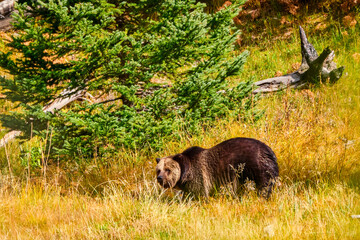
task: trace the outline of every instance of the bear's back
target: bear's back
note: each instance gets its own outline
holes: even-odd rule
[[[276,156],[270,147],[258,140],[250,138],[232,138],[221,143],[207,150],[207,159],[210,161],[209,166],[216,175],[223,175],[224,173],[228,174],[229,171],[238,170],[243,167],[243,177],[252,180],[256,180],[257,176],[262,176],[264,171],[271,171],[273,176],[278,176],[278,170]]]

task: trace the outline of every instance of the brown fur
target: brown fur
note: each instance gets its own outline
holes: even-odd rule
[[[158,181],[164,188],[178,188],[186,192],[208,197],[219,187],[231,183],[237,188],[247,180],[251,180],[255,182],[257,188],[264,197],[269,197],[275,180],[278,176],[278,167],[276,157],[273,151],[266,145],[258,140],[247,138],[234,138],[223,142],[209,149],[205,149],[200,147],[192,147],[187,149],[182,153],[162,158],[157,160],[158,163],[156,168]]]

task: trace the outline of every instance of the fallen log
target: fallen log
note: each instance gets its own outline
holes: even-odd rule
[[[341,77],[345,67],[336,68],[336,64],[333,60],[335,56],[334,51],[331,51],[328,46],[319,56],[313,46],[308,40],[304,31],[300,25],[299,29],[301,42],[301,46],[302,62],[300,68],[295,72],[278,77],[271,78],[259,81],[253,84],[258,88],[253,91],[254,94],[259,93],[265,93],[279,91],[288,88],[303,88],[308,86],[311,84],[316,84],[327,81],[331,83],[335,83]]]
[[[5,0],[0,2],[0,31],[6,31],[10,29],[11,27],[11,23],[12,19],[11,16],[11,12],[14,11],[14,7],[15,1],[13,0]]]
[[[0,19],[2,15],[3,16],[4,16],[8,14],[14,10],[14,6],[15,2],[14,0],[4,0],[0,2]]]
[[[45,106],[41,109],[45,112],[49,112],[54,113],[55,110],[58,110],[62,108],[70,103],[74,101],[82,98],[86,91],[87,90],[79,89],[75,89],[71,90],[65,89],[64,91],[60,93],[59,97],[54,100]],[[7,143],[13,139],[21,134],[21,131],[13,130],[6,134],[0,141],[0,148],[4,147]]]

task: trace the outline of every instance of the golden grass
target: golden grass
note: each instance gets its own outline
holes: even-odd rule
[[[92,198],[76,193],[62,196],[56,188],[46,191],[41,188],[34,187],[16,194],[2,193],[0,207],[0,239],[7,239],[266,239],[270,238],[279,239],[358,239],[360,235],[359,219],[352,219],[351,215],[360,212],[359,194],[344,184],[336,184],[331,186],[324,182],[318,182],[316,187],[311,187],[296,183],[283,185],[276,189],[271,199],[267,201],[256,196],[253,192],[249,192],[239,199],[232,199],[224,196],[206,201],[180,200],[176,197],[168,198],[161,193],[155,182],[145,180],[141,183],[142,189],[137,191],[137,195],[116,186],[109,187],[106,196],[102,198]]]
[[[266,110],[264,117],[256,123],[233,120],[220,121],[212,128],[195,137],[181,136],[181,141],[168,143],[162,152],[119,150],[118,154],[106,159],[95,159],[86,164],[62,164],[53,163],[47,169],[46,180],[41,168],[32,168],[30,180],[19,158],[20,148],[42,144],[35,139],[27,145],[19,145],[16,141],[8,146],[8,155],[1,149],[0,154],[1,183],[0,190],[0,239],[269,239],[360,239],[360,220],[350,218],[354,214],[360,214],[360,89],[358,72],[360,48],[356,31],[348,30],[347,35],[341,31],[325,38],[307,36],[319,52],[327,45],[336,50],[335,62],[346,67],[344,76],[333,86],[325,85],[307,90],[289,91],[267,95],[261,99],[258,107]],[[273,149],[277,156],[280,170],[280,182],[269,201],[259,198],[251,191],[237,199],[230,198],[226,193],[208,200],[184,200],[174,193],[161,191],[154,181],[155,158],[180,152],[191,145],[210,147],[231,137],[253,137],[265,142]],[[289,41],[280,41],[266,50],[255,47],[250,47],[251,55],[240,78],[246,79],[252,76],[258,80],[294,70],[301,60],[299,40],[295,37]],[[0,99],[0,113],[11,110],[12,104]],[[9,161],[13,177],[9,178]]]

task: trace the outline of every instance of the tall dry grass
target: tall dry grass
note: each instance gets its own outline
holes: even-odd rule
[[[324,85],[306,90],[288,91],[267,95],[261,99],[258,108],[266,110],[262,119],[256,122],[243,122],[236,120],[220,120],[212,129],[208,129],[198,136],[189,137],[185,134],[181,136],[181,141],[168,142],[163,151],[142,150],[132,151],[121,149],[115,155],[105,159],[96,159],[72,164],[54,161],[45,169],[40,166],[33,166],[29,176],[26,167],[26,159],[20,160],[19,155],[21,149],[39,146],[45,154],[47,148],[36,138],[25,144],[15,141],[0,151],[0,239],[269,239],[360,239],[360,219],[351,219],[351,215],[360,214],[360,163],[359,159],[360,145],[360,91],[358,66],[360,61],[360,45],[358,39],[359,29],[341,30],[325,36],[308,36],[318,51],[329,45],[336,50],[336,63],[346,66],[346,73],[334,86]],[[155,158],[180,152],[191,145],[210,147],[231,137],[253,137],[265,142],[273,149],[277,156],[280,170],[280,181],[269,201],[258,198],[252,190],[237,198],[233,198],[225,192],[214,198],[199,201],[184,197],[179,193],[164,191],[157,186],[154,179]],[[294,70],[301,60],[299,39],[295,35],[291,41],[279,41],[272,45],[250,48],[251,54],[240,80],[247,79],[251,75],[255,81]],[[15,106],[4,100],[0,100],[0,113],[10,111]]]
[[[41,188],[34,187],[14,195],[1,192],[0,215],[0,239],[270,239],[358,239],[360,235],[359,220],[350,218],[352,214],[360,211],[359,194],[352,189],[340,183],[332,186],[325,182],[318,182],[316,187],[310,187],[303,184],[284,184],[276,189],[271,199],[267,201],[257,197],[254,192],[249,192],[237,200],[224,196],[210,199],[206,201],[182,200],[176,196],[170,197],[164,195],[154,181],[143,181],[140,188],[135,192],[125,190],[117,186],[109,187],[104,198],[92,198],[76,193],[62,196],[57,188],[46,191]]]

